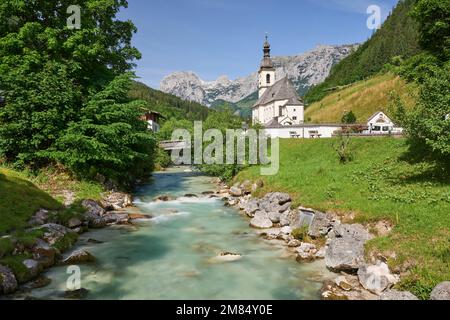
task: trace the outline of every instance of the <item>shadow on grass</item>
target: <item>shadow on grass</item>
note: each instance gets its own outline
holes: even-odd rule
[[[450,160],[434,156],[430,149],[423,145],[410,144],[408,150],[399,157],[399,160],[420,168],[420,165],[423,165],[423,170],[418,170],[418,172],[401,179],[399,179],[399,182],[404,184],[427,183],[439,184],[443,186],[450,185]]]

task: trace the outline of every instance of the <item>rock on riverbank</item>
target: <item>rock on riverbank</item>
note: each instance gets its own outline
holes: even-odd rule
[[[321,290],[322,298],[326,300],[413,300],[418,298],[408,292],[397,291],[391,288],[399,281],[399,276],[392,273],[386,263],[378,261],[370,265],[365,258],[365,244],[375,237],[361,224],[343,224],[338,217],[330,213],[324,213],[308,208],[292,208],[292,200],[289,194],[277,192],[268,193],[262,198],[253,198],[250,193],[257,190],[260,186],[246,182],[242,184],[236,184],[229,189],[226,185],[220,184],[218,194],[222,195],[226,205],[238,208],[250,221],[250,226],[262,230],[258,232],[266,239],[281,241],[290,251],[296,253],[298,262],[307,262],[325,258],[325,263],[328,269],[339,274],[335,280],[326,282]],[[442,292],[436,289],[436,297],[443,296]],[[446,285],[442,285],[444,291],[448,289]]]

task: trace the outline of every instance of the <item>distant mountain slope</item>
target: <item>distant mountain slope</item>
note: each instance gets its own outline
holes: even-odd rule
[[[214,102],[211,106],[211,109],[219,111],[222,110],[226,107],[230,107],[232,109],[240,116],[244,119],[251,119],[252,113],[251,107],[254,105],[258,98],[258,92],[254,92],[254,93],[236,103],[232,103],[222,100],[218,100]]]
[[[192,120],[205,120],[210,112],[209,108],[198,103],[187,101],[173,95],[169,94],[153,89],[142,83],[138,82],[134,82],[129,94],[131,98],[144,100],[148,102],[148,108],[161,113],[168,119],[172,118]]]
[[[407,83],[399,77],[389,73],[357,82],[349,86],[328,95],[324,99],[309,106],[305,112],[305,121],[316,123],[340,123],[344,112],[352,111],[356,115],[358,123],[366,123],[369,117],[378,111],[384,111],[389,114],[388,106],[390,93],[393,91],[400,95],[408,108],[414,107],[416,89],[414,85]]]
[[[224,102],[237,103],[253,94],[257,91],[257,72],[261,56],[255,56],[255,72],[248,76],[231,81],[225,75],[214,81],[205,81],[201,79],[193,72],[179,72],[169,75],[162,80],[161,85],[162,92],[170,93],[187,100],[194,101],[209,106],[217,105]],[[322,45],[302,55],[282,57],[274,57],[273,59],[276,69],[276,73],[277,79],[287,76],[291,79],[299,93],[302,95],[312,86],[321,83],[329,74],[332,67],[347,56],[357,48],[357,45],[346,45],[338,46]]]
[[[397,5],[391,14],[379,30],[366,42],[362,45],[352,54],[333,67],[330,75],[323,83],[310,89],[304,98],[308,104],[320,100],[328,94],[329,90],[337,86],[346,85],[373,75],[381,71],[384,65],[391,62],[394,57],[399,57],[408,58],[420,52],[418,27],[415,21],[409,15],[413,8],[417,0],[401,0]]]

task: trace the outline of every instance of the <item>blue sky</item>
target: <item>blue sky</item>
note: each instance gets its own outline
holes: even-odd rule
[[[378,5],[381,9],[383,21],[395,5],[398,0],[129,0],[129,7],[121,12],[120,19],[131,19],[139,29],[133,41],[142,54],[142,59],[137,62],[136,74],[147,84],[155,88],[159,88],[159,82],[166,75],[175,71],[195,71],[203,80],[213,80],[222,75],[227,75],[232,79],[249,74],[257,69],[261,56],[265,32],[269,33],[273,55],[293,55],[305,52],[320,44],[346,44],[362,42],[369,38],[372,33],[366,26],[368,15],[366,11],[369,5]]]

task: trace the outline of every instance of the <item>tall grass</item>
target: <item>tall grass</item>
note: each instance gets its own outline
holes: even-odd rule
[[[400,78],[391,74],[385,74],[376,76],[365,81],[361,81],[330,94],[320,101],[313,104],[306,109],[305,113],[305,117],[309,122],[318,123],[340,123],[343,115],[345,111],[353,111],[357,118],[357,123],[366,123],[369,117],[378,111],[384,111],[389,113],[388,107],[390,102],[390,94],[395,91],[405,102],[406,106],[410,108],[414,106],[416,89],[413,84],[408,84]]]

